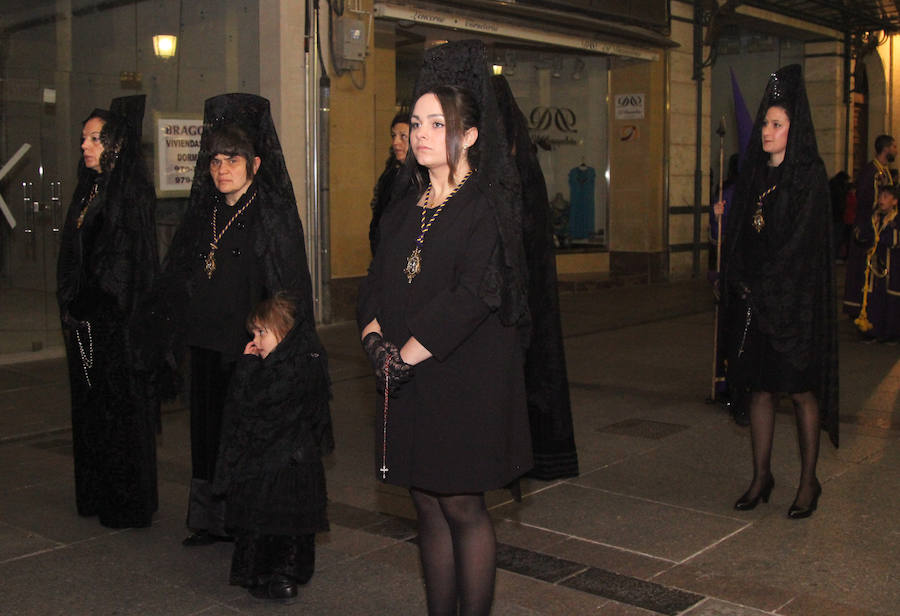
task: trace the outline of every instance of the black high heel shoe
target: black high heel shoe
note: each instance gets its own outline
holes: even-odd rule
[[[754,509],[761,499],[764,503],[768,503],[774,484],[774,478],[770,475],[767,482],[759,492],[756,497],[752,498],[749,497],[749,490],[742,495],[734,504],[734,509],[741,511],[748,511]]]
[[[817,483],[815,493],[809,505],[805,507],[801,507],[796,504],[796,499],[789,509],[787,516],[791,519],[801,519],[810,517],[817,508],[817,504],[822,491],[821,484]]]

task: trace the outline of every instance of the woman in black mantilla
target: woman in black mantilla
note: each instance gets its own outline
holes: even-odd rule
[[[155,192],[139,149],[144,106],[144,95],[114,99],[109,110],[95,109],[84,122],[77,185],[62,232],[57,273],[57,295],[66,341],[70,383],[77,512],[83,516],[97,515],[102,525],[117,528],[150,526],[157,504],[155,433],[158,425],[159,407],[146,355],[137,343],[143,323],[135,314],[151,286],[158,267],[154,216]]]
[[[387,384],[389,401],[382,395],[376,415],[376,476],[383,481],[409,488],[417,512],[420,550],[429,614],[489,614],[493,596],[496,546],[493,527],[485,505],[484,492],[511,484],[531,467],[532,460],[523,372],[524,322],[527,316],[518,177],[510,159],[487,70],[483,46],[477,42],[462,42],[430,50],[418,81],[411,121],[411,157],[398,178],[397,199],[381,220],[381,243],[360,292],[358,318],[362,339],[382,391]],[[442,84],[463,83],[467,88]]]
[[[838,445],[837,397],[838,387],[836,324],[829,189],[824,165],[818,155],[813,125],[799,65],[790,65],[771,75],[759,110],[727,225],[725,276],[729,316],[729,386],[751,391],[750,416],[754,473],[750,486],[734,505],[737,510],[753,509],[761,499],[767,503],[774,484],[770,463],[777,394],[787,392],[794,403],[801,459],[801,473],[796,497],[787,514],[794,519],[808,517],[816,508],[822,488],[816,476],[820,428],[826,429],[834,445]]]
[[[188,208],[167,255],[160,293],[155,301],[158,314],[165,315],[164,332],[176,362],[186,346],[190,348],[190,383],[192,479],[187,524],[192,533],[183,543],[187,546],[205,545],[226,538],[224,501],[211,493],[218,451],[225,396],[234,367],[248,340],[244,319],[259,301],[282,290],[301,300],[298,304],[297,321],[314,332],[311,283],[308,271],[302,231],[293,190],[266,99],[250,94],[236,93],[212,97],[205,102],[204,128]]]
[[[375,186],[373,198],[371,203],[372,215],[369,232],[370,249],[373,257],[376,251],[379,240],[378,229],[380,220],[392,198],[394,181],[409,152],[409,113],[402,112],[396,114],[392,120],[390,128],[391,134],[391,150],[384,169]]]

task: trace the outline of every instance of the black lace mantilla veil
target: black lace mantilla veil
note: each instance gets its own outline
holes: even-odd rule
[[[124,314],[132,317],[142,297],[149,291],[158,268],[155,234],[155,203],[153,185],[140,149],[141,130],[146,95],[113,98],[109,110],[95,108],[87,118],[97,117],[105,121],[100,136],[104,151],[100,159],[101,175],[86,167],[82,157],[79,162],[76,188],[67,215],[66,228],[73,228],[82,209],[81,205],[96,183],[100,188],[93,210],[103,209],[103,233],[98,233],[91,251],[96,256],[90,260],[95,270],[92,277],[115,301]],[[80,277],[83,258],[74,233],[64,233],[61,238],[57,296],[62,316],[66,315],[83,282]]]
[[[502,322],[506,325],[520,324],[523,338],[527,339],[527,270],[522,239],[522,203],[517,168],[510,157],[502,119],[499,114],[488,66],[484,44],[476,39],[446,43],[427,51],[414,88],[413,101],[435,87],[443,85],[457,85],[470,90],[478,101],[482,116],[478,139],[481,159],[473,179],[490,201],[499,230],[500,240],[491,260],[491,266],[481,286],[480,295],[491,306],[497,309]],[[410,162],[402,167],[394,184],[393,202],[409,187],[412,174],[419,172],[412,157],[407,157]]]
[[[578,460],[575,442],[560,316],[556,262],[546,184],[529,132],[527,120],[517,104],[506,78],[501,75],[492,78],[498,105],[520,178],[523,203],[522,230],[528,269],[528,302],[532,323],[532,334],[526,354],[525,375],[534,462],[534,466],[527,476],[548,480],[578,475]]]
[[[208,251],[210,217],[218,193],[209,172],[209,131],[220,126],[235,124],[248,134],[262,163],[249,190],[257,190],[256,208],[261,232],[257,234],[253,250],[262,264],[264,283],[269,292],[286,291],[297,300],[297,321],[305,327],[314,327],[311,281],[305,251],[305,244],[294,192],[271,115],[269,100],[259,96],[245,93],[229,93],[206,99],[204,111],[204,129],[192,184],[188,208],[175,236],[165,261],[163,278],[154,308],[162,319],[169,352],[174,351],[174,361],[185,351],[179,346],[190,299],[192,271],[204,264],[198,255]]]
[[[758,326],[769,338],[774,348],[787,356],[800,372],[813,363],[819,376],[814,392],[819,402],[823,426],[834,445],[838,446],[838,363],[835,301],[830,203],[826,170],[819,153],[800,65],[788,65],[771,74],[758,111],[735,193],[734,203],[728,217],[723,281],[733,292],[724,294],[732,306],[737,305],[735,289],[742,283],[743,238],[754,230],[748,222],[756,208],[761,175],[767,173],[768,154],[762,150],[761,129],[766,112],[772,105],[784,107],[789,117],[790,129],[775,202],[766,211],[766,230],[769,234],[771,249],[757,288],[751,288],[750,301]]]

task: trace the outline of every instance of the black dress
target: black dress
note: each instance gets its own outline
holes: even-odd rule
[[[833,275],[830,203],[824,163],[818,158],[790,170],[769,168],[763,163],[747,171],[746,183],[740,184],[733,211],[729,217],[725,277],[727,290],[729,385],[739,393],[745,390],[798,393],[812,390],[819,402],[823,426],[836,446],[838,441],[837,398],[837,339]],[[763,199],[764,228],[758,233],[752,224],[758,197],[774,184],[778,188]],[[749,325],[747,318],[748,305],[750,309]]]
[[[262,265],[254,250],[259,231],[259,209],[263,206],[257,185],[252,185],[233,206],[226,205],[220,193],[211,194],[207,209],[211,220],[215,206],[216,228],[221,230],[237,215],[218,243],[215,272],[209,277],[204,267],[213,225],[199,231],[200,242],[195,257],[197,264],[192,273],[192,290],[187,319],[188,326],[185,339],[190,348],[191,380],[190,384],[192,480],[187,526],[224,536],[224,502],[210,494],[210,483],[214,479],[222,423],[222,411],[235,363],[249,339],[244,320],[254,305],[272,292],[265,285]]]
[[[386,482],[441,493],[473,493],[503,487],[532,468],[532,458],[520,336],[516,326],[507,326],[479,294],[500,236],[486,196],[477,182],[476,172],[447,204],[424,238],[421,271],[410,284],[404,270],[419,231],[422,211],[412,191],[393,205],[381,220],[381,241],[367,277],[361,286],[358,319],[361,328],[377,317],[385,339],[401,345],[412,335],[434,356],[415,366],[415,375],[389,399],[385,449],[383,445],[384,427],[383,398],[376,409],[375,466],[377,477],[381,479],[382,454],[386,452]]]
[[[59,306],[65,333],[69,372],[77,512],[83,516],[97,515],[102,525],[114,528],[148,527],[158,506],[155,439],[159,409],[147,363],[135,341],[141,324],[134,316],[136,307],[150,287],[157,262],[153,216],[154,195],[152,185],[135,176],[132,181],[146,190],[127,198],[118,179],[82,168],[79,182],[62,231],[57,273]],[[130,185],[128,193],[138,188]]]
[[[732,345],[742,354],[729,362],[736,368],[732,376],[754,391],[799,393],[816,389],[816,362],[794,360],[792,356],[804,352],[798,348],[800,341],[794,336],[787,336],[776,330],[766,317],[765,306],[757,303],[755,315],[752,310],[748,325],[745,311],[738,311],[737,320],[729,330],[732,336],[741,338]],[[781,167],[768,167],[756,174],[753,192],[758,197],[763,194],[762,208],[767,224],[758,231],[752,226],[755,209],[751,208],[745,211],[743,243],[739,259],[743,280],[751,290],[750,302],[753,307],[753,291],[759,294],[765,282],[766,272],[773,267],[772,260],[777,259],[780,245],[790,238],[794,226],[782,210],[787,203],[787,199],[778,199],[781,193],[777,187],[781,176]]]

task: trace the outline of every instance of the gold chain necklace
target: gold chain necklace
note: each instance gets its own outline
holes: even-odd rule
[[[86,198],[86,202],[83,206],[79,216],[76,223],[76,228],[80,229],[83,225],[86,214],[90,206],[94,199],[97,195],[99,191],[99,184],[94,183],[89,194]]]
[[[877,197],[877,191],[880,187],[893,185],[893,178],[887,166],[880,163],[877,159],[873,159],[873,162],[876,168],[875,180],[876,190],[876,199]]]
[[[420,273],[422,264],[421,251],[424,241],[424,237],[447,203],[465,183],[473,171],[470,171],[465,174],[457,185],[447,196],[440,205],[433,209],[432,213],[426,223],[426,215],[433,185],[429,184],[425,194],[425,199],[422,208],[422,215],[420,225],[420,233],[416,239],[414,249],[407,259],[407,263],[404,272],[408,279],[408,283],[411,284],[414,278]]]
[[[897,215],[897,210],[895,209],[885,214],[876,211],[872,216],[872,220],[874,235],[874,244],[867,252],[867,272],[880,279],[885,278],[889,272],[889,261],[886,259],[881,270],[878,269],[879,262],[877,254],[880,236],[889,223],[894,220]],[[887,249],[890,250],[890,245]],[[867,288],[870,285],[866,284]]]
[[[210,244],[210,250],[205,259],[205,272],[210,280],[216,270],[215,252],[218,248],[218,243],[232,224],[253,202],[258,193],[254,193],[252,197],[232,216],[221,232],[217,232],[217,227],[216,223],[217,217],[217,206],[214,206],[212,217],[212,234],[213,240]]]
[[[765,226],[765,221],[762,210],[763,200],[776,189],[777,185],[773,185],[762,193],[759,196],[757,200],[757,208],[752,218],[751,223],[757,233],[760,233]]]

